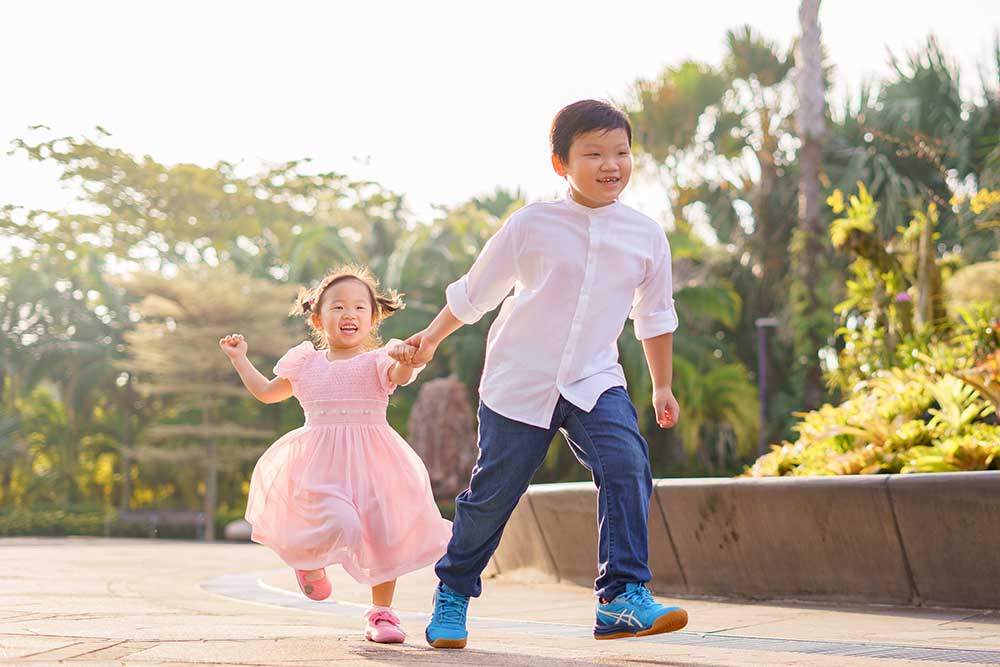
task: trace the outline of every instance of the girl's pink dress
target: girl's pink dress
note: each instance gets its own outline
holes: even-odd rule
[[[279,438],[258,460],[251,479],[246,518],[252,526],[252,539],[274,550],[291,567],[308,571],[338,563],[361,584],[376,585],[433,563],[444,554],[451,532],[451,523],[441,517],[432,495],[428,474],[420,458],[386,421],[387,398],[396,388],[387,375],[393,361],[383,347],[346,360],[328,361],[324,350],[315,350],[311,342],[303,342],[286,353],[275,366],[274,374],[288,379],[305,413],[305,425]]]

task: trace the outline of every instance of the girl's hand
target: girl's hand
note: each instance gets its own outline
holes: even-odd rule
[[[397,341],[387,347],[387,352],[389,356],[400,364],[410,367],[415,367],[420,364],[413,364],[413,359],[417,352],[417,348],[403,342]]]
[[[231,334],[220,339],[219,344],[224,353],[232,360],[247,356],[248,346],[244,338],[241,334]]]
[[[437,348],[437,342],[432,341],[426,329],[407,338],[404,343],[415,351],[409,361],[409,365],[418,366],[425,365],[431,361]]]
[[[670,388],[666,388],[660,390],[654,389],[653,396],[653,403],[658,425],[662,428],[671,428],[677,424],[679,420],[679,405]]]

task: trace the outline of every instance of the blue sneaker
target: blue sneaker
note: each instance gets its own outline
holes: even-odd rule
[[[688,619],[687,613],[682,607],[668,607],[657,602],[643,583],[630,582],[626,586],[626,590],[608,603],[603,604],[599,603],[596,610],[596,620],[594,628],[594,638],[600,640],[652,635],[676,631],[686,626]]]
[[[467,640],[466,619],[469,596],[460,594],[440,581],[434,595],[434,607],[431,619],[425,631],[425,637],[428,643],[435,648],[465,648]]]

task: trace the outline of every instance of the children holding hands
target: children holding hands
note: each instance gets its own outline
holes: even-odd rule
[[[402,305],[393,294],[381,295],[366,271],[336,271],[300,298],[300,305],[318,339],[295,346],[277,363],[274,380],[263,377],[246,358],[246,342],[237,333],[219,341],[251,393],[265,403],[296,396],[306,413],[306,425],[282,437],[262,456],[254,470],[246,515],[253,528],[253,539],[274,549],[294,570],[304,593],[316,600],[331,594],[324,567],[336,563],[373,589],[366,636],[374,641],[403,641],[398,619],[389,608],[397,576],[436,561],[437,585],[425,638],[435,648],[465,648],[468,600],[482,593],[481,575],[500,540],[509,517],[541,464],[556,433],[560,432],[598,487],[598,542],[594,638],[603,640],[678,631],[688,623],[685,609],[658,603],[648,590],[648,517],[652,486],[648,447],[641,434],[615,346],[628,317],[642,343],[653,383],[653,407],[661,428],[674,427],[681,412],[672,391],[672,340],[678,321],[673,302],[670,248],[660,224],[618,201],[632,173],[631,127],[624,113],[603,101],[585,100],[564,107],[553,119],[550,135],[552,167],[569,185],[563,200],[528,205],[515,212],[485,245],[470,270],[446,289],[446,305],[425,330],[381,348],[373,341],[378,323]],[[395,386],[411,382],[448,335],[502,306],[490,329],[479,393],[478,457],[467,489],[457,497],[454,524],[443,520],[434,504],[425,467],[385,420],[386,403]]]

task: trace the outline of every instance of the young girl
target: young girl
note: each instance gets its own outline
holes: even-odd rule
[[[301,289],[294,311],[306,316],[317,345],[306,341],[289,350],[276,364],[272,381],[263,376],[247,358],[247,344],[242,335],[232,333],[219,341],[250,393],[266,404],[296,396],[305,411],[305,425],[281,437],[258,460],[251,479],[246,517],[252,526],[252,539],[274,550],[294,570],[301,590],[312,600],[323,600],[332,593],[324,567],[339,563],[356,581],[373,586],[364,637],[378,643],[401,643],[405,636],[391,606],[397,576],[434,563],[445,551],[450,535],[450,522],[442,518],[433,499],[427,471],[418,456],[386,422],[387,399],[397,386],[410,383],[421,368],[394,361],[387,350],[407,347],[397,340],[379,348],[378,324],[404,305],[395,293],[379,294],[376,281],[367,269],[348,267],[330,273],[312,290]]]

